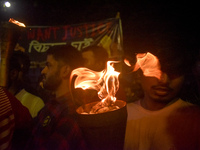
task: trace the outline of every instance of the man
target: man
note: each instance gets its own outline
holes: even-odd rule
[[[106,63],[108,60],[108,55],[107,51],[103,47],[95,45],[91,45],[93,46],[89,46],[81,50],[81,54],[84,61],[83,66],[94,71],[98,71],[99,72],[105,69],[106,67]],[[96,101],[100,101],[99,97],[98,99],[98,94],[96,90],[88,89],[84,90],[80,89],[76,89],[75,92],[74,97],[76,101],[77,106],[81,106],[81,105]]]
[[[90,46],[85,48],[80,52],[82,52],[82,56],[84,59],[84,65],[85,67],[95,71],[101,71],[105,69],[106,67],[106,62],[107,62],[109,58],[108,55],[107,50],[100,46],[94,45],[92,46]]]
[[[26,141],[31,130],[32,119],[30,114],[27,108],[22,105],[13,95],[6,90],[1,87],[0,88],[0,148],[1,150],[18,149],[23,149],[25,146]]]
[[[128,103],[127,107],[128,113],[128,118],[126,131],[125,144],[124,150],[131,149],[199,149],[199,145],[200,140],[199,135],[200,127],[199,129],[200,121],[200,109],[196,106],[192,104],[181,99],[179,94],[182,88],[184,81],[184,74],[185,74],[179,65],[175,64],[173,66],[168,64],[162,64],[162,60],[160,60],[162,70],[160,79],[150,76],[145,76],[142,71],[140,72],[141,80],[141,85],[144,92],[144,97],[132,103]],[[172,59],[168,59],[168,61],[174,62]]]
[[[141,69],[145,66],[140,65],[139,73],[141,86],[144,94],[139,100],[127,104],[128,118],[126,132],[124,150],[141,150],[152,149],[156,150],[185,149],[195,150],[196,149],[200,149],[200,111],[199,107],[181,99],[181,91],[185,92],[184,87],[185,78],[187,74],[191,73],[191,69],[194,62],[195,58],[192,54],[192,47],[186,39],[172,31],[164,29],[163,32],[153,32],[153,34],[148,33],[148,40],[146,44],[138,45],[138,50],[142,49],[152,53],[155,57],[154,61],[158,60],[157,70],[159,67],[159,72],[150,72],[155,74],[155,76],[146,74],[145,70]],[[147,69],[153,69],[148,66],[153,66],[153,63],[149,63],[145,60],[146,65]]]
[[[85,143],[82,137],[81,132],[74,118],[75,116],[75,106],[71,97],[69,81],[71,71],[76,68],[81,66],[82,62],[82,58],[80,53],[76,49],[70,45],[60,45],[51,47],[47,52],[47,60],[45,68],[41,72],[44,78],[42,80],[44,88],[52,92],[54,95],[46,104],[44,108],[40,112],[37,118],[37,122],[35,127],[33,131],[33,138],[29,147],[31,149],[54,149],[59,150],[63,149],[70,150],[76,150],[76,149],[80,150],[85,149]]]
[[[35,95],[30,89],[31,89],[29,85],[28,87],[29,80],[27,76],[28,76],[29,66],[30,68],[30,63],[29,56],[24,52],[18,51],[14,51],[10,59],[9,74],[9,78],[8,88],[9,92],[13,94],[25,107],[27,107],[33,119],[34,118],[35,118],[40,110],[44,107],[44,103],[42,99],[38,96]]]

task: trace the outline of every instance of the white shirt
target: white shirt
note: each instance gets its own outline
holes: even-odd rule
[[[179,110],[180,108],[184,108],[184,109],[190,106],[192,106],[192,104],[186,102],[180,99],[179,100],[168,106],[160,110],[156,111],[150,111],[145,109],[141,106],[139,101],[137,101],[133,103],[128,103],[127,106],[128,115],[125,139],[124,150],[147,150],[151,149],[156,150],[172,150],[177,149],[176,143],[174,143],[174,139],[177,139],[172,137],[177,133],[178,135],[176,136],[182,137],[182,129],[187,131],[186,132],[185,135],[183,132],[183,139],[188,142],[187,136],[190,137],[186,134],[192,132],[190,131],[192,126],[184,125],[187,117],[183,117],[188,115],[186,115]],[[182,143],[182,145],[186,144],[187,143]],[[181,123],[182,125],[183,123],[183,129],[182,127]],[[190,143],[190,138],[189,141]]]
[[[22,89],[19,93],[14,96],[23,104],[21,105],[23,105],[28,108],[28,109],[30,113],[33,118],[37,116],[38,112],[44,107],[44,103],[42,99],[39,97],[32,94],[28,92],[24,89]]]

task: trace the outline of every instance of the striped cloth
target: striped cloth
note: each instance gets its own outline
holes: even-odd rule
[[[7,150],[11,148],[11,142],[14,130],[15,125],[14,116],[12,109],[11,104],[7,95],[4,90],[0,87],[0,150]]]

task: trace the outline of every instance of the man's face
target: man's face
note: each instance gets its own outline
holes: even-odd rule
[[[94,68],[95,70],[95,57],[92,51],[85,51],[87,52],[83,52],[82,55],[82,56],[84,60],[84,65],[85,67],[93,70]]]
[[[51,91],[55,91],[59,86],[60,85],[62,80],[61,81],[60,73],[60,69],[58,61],[56,61],[52,55],[48,55],[47,58],[47,60],[45,68],[42,70],[43,80],[42,80],[44,88]]]
[[[160,80],[154,77],[151,77],[143,76],[141,82],[144,91],[145,97],[146,98],[152,100],[155,102],[160,102],[167,103],[171,101],[175,98],[176,98],[182,86],[184,80],[184,76],[175,76],[170,78],[166,73],[162,73],[161,79]]]

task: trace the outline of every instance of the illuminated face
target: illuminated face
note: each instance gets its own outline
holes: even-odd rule
[[[84,58],[84,66],[87,68],[94,70],[95,68],[95,57],[92,51],[87,51],[82,53],[82,57]]]
[[[162,73],[161,78],[160,80],[154,77],[152,77],[142,76],[141,84],[143,88],[145,96],[145,99],[152,100],[155,102],[162,102],[167,103],[171,101],[175,98],[176,98],[182,86],[184,80],[184,76],[176,76],[169,78],[169,77],[166,73]]]
[[[47,58],[47,60],[45,68],[42,70],[43,80],[42,80],[44,88],[51,91],[55,91],[59,86],[60,85],[62,80],[61,79],[60,73],[60,69],[58,61],[56,61],[52,55],[48,55]]]

